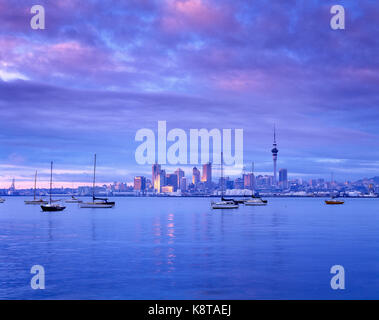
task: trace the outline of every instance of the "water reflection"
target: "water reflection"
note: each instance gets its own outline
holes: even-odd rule
[[[169,213],[164,219],[165,232],[162,232],[162,217],[155,217],[153,224],[153,230],[154,242],[155,246],[153,252],[156,266],[155,273],[160,273],[165,270],[168,273],[175,271],[176,256],[175,247],[176,230],[175,229],[175,216],[173,213]]]

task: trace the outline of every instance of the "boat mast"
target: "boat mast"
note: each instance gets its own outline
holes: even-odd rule
[[[50,205],[52,202],[52,173],[53,167],[53,163],[51,160],[51,168],[50,183]]]
[[[36,186],[37,174],[37,170],[35,173],[35,177],[34,192],[34,200],[36,200]]]
[[[96,169],[96,153],[94,156],[94,166],[93,181],[93,200],[95,200],[95,185]]]
[[[223,200],[224,190],[224,186],[223,171],[223,152],[221,152],[221,192],[222,198]]]

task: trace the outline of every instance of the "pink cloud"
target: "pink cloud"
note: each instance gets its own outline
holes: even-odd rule
[[[51,75],[55,73],[63,75],[81,74],[92,75],[102,71],[113,70],[117,65],[111,53],[99,48],[88,46],[75,41],[68,41],[50,44],[45,44],[24,40],[7,38],[9,39],[0,39],[0,66],[6,67],[13,71],[19,71],[25,74],[31,73],[33,77]]]
[[[223,7],[214,4],[206,0],[166,0],[166,4],[161,22],[162,27],[165,32],[172,33],[181,32],[190,30],[203,31],[212,31],[222,27],[224,28],[229,25],[230,27],[235,26],[235,21],[232,14],[232,11],[224,5]]]

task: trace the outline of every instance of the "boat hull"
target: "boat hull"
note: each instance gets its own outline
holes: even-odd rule
[[[50,206],[51,205],[41,205],[41,207],[42,211],[47,212],[55,212],[62,211],[67,207],[62,206],[58,206],[54,205]]]
[[[212,209],[236,209],[240,207],[237,205],[212,205]]]
[[[267,204],[267,200],[266,202],[262,200],[258,200],[260,201],[256,200],[252,201],[253,200],[249,200],[245,202],[245,205],[248,206],[266,206]]]
[[[43,205],[48,203],[48,201],[38,200],[26,200],[23,202],[27,205]]]
[[[81,203],[80,206],[80,208],[113,208],[114,204],[108,203]]]
[[[222,201],[220,202],[212,202],[211,205],[212,209],[235,209],[239,208],[239,204],[232,201]]]
[[[327,200],[324,202],[328,205],[340,205],[344,204],[344,201],[339,201]]]

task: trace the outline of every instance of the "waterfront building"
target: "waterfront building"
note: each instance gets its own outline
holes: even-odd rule
[[[161,192],[164,193],[173,193],[174,191],[174,190],[173,186],[167,185],[166,186],[162,186],[161,188]]]
[[[186,192],[187,190],[187,181],[186,177],[182,177],[181,180],[180,185],[180,189],[182,192]]]
[[[195,186],[199,184],[200,182],[200,170],[197,169],[197,167],[194,167],[193,170],[192,180],[192,184]]]
[[[176,174],[177,178],[177,188],[180,189],[181,189],[181,183],[182,179],[184,176],[184,171],[179,168],[174,172]]]
[[[178,187],[178,179],[176,174],[174,173],[172,174],[166,174],[166,183],[165,185],[174,187],[173,188],[173,191],[177,191]]]
[[[202,182],[205,184],[206,188],[210,188],[212,183],[212,165],[209,161],[209,163],[203,165],[203,169],[201,181]]]
[[[234,189],[244,189],[244,182],[242,178],[236,178],[234,181]]]
[[[287,169],[280,169],[279,172],[279,186],[282,188],[287,188],[288,186],[288,180],[287,173]]]
[[[154,189],[155,190],[159,192],[157,187],[160,182],[158,183],[157,179],[160,174],[161,170],[161,166],[159,164],[155,163],[152,167],[152,185]]]
[[[142,176],[136,176],[134,179],[134,188],[132,188],[136,191],[144,191],[146,188],[146,178]],[[121,190],[124,191],[126,190]]]
[[[253,173],[243,174],[243,184],[245,189],[254,190],[255,186],[255,177]]]

